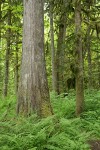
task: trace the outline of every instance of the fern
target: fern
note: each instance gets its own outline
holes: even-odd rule
[[[82,114],[80,118],[75,118],[75,92],[69,94],[67,97],[63,98],[62,96],[58,96],[58,98],[55,94],[51,94],[51,100],[55,115],[44,119],[38,119],[38,117],[34,114],[28,118],[19,117],[15,117],[15,105],[16,101],[15,101],[14,97],[8,97],[7,102],[3,101],[0,105],[0,114],[2,114],[0,117],[0,150],[89,150],[89,146],[87,143],[88,140],[93,138],[94,139],[99,139],[100,137],[100,103],[99,101],[100,95],[98,91],[92,91],[94,90],[90,91],[85,91],[85,95],[86,103],[85,110]],[[4,111],[5,113],[10,102],[11,104],[11,108],[9,109],[9,113],[4,118]]]

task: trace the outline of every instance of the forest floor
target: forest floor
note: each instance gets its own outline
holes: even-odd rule
[[[90,146],[91,150],[100,150],[100,140],[93,140],[89,141]]]
[[[0,102],[0,150],[100,150],[100,91],[95,90],[91,90],[91,91],[86,90],[85,93],[85,109],[84,111],[78,119],[75,115],[75,91],[70,91],[69,95],[65,97],[61,96],[63,95],[57,96],[55,94],[51,93],[51,101],[54,112],[55,115],[47,118],[41,119],[40,119],[34,114],[28,118],[20,117],[21,116],[16,116],[16,97],[12,96],[7,97],[4,101],[1,97]]]

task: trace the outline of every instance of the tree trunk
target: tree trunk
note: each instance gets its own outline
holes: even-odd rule
[[[100,58],[99,47],[99,43],[97,46],[97,52],[98,50],[97,55],[97,60],[96,58],[97,62],[96,65],[97,63],[97,78],[96,87],[99,91],[100,87]],[[95,78],[94,77],[94,79],[95,79]],[[94,85],[94,87],[95,87],[95,86]]]
[[[100,61],[98,59],[98,89],[100,89]],[[98,53],[99,58],[100,60],[100,57]]]
[[[92,87],[92,70],[91,57],[91,46],[90,48],[91,44],[91,34],[90,36],[91,28],[89,24],[88,24],[87,31],[87,35],[86,46],[88,53],[88,88],[91,89]],[[90,10],[90,4],[88,1],[87,5],[87,9]],[[87,16],[87,20],[88,22],[89,23],[90,18],[88,13]]]
[[[52,87],[53,91],[57,92],[57,84],[56,71],[56,67],[55,64],[56,66],[55,61],[55,54],[54,41],[54,33],[53,20],[53,6],[51,2],[50,4],[50,26],[51,40],[51,51],[52,65]]]
[[[64,68],[64,43],[66,31],[66,17],[65,13],[62,13],[59,25],[59,30],[58,37],[57,48],[56,59],[56,63],[57,77],[57,93],[59,94],[63,92],[64,92],[64,84],[63,86],[64,78],[63,74]]]
[[[88,29],[87,34],[87,40],[86,45],[88,52],[88,88],[91,89],[92,87],[92,68],[91,59],[91,55],[90,42],[90,37],[91,39],[90,34],[90,32],[91,30],[89,26],[88,28],[87,31]]]
[[[28,1],[30,0],[24,0],[24,18],[23,37],[23,46],[22,59],[21,72],[19,88],[18,92],[18,96],[17,113],[21,113],[25,115],[29,115],[33,111],[37,112],[38,115],[42,117],[44,117],[48,116],[52,114],[52,109],[50,103],[50,99],[48,86],[47,81],[46,70],[44,54],[44,24],[43,13],[44,15],[43,6],[43,0],[34,0]]]
[[[1,0],[0,1],[0,45],[1,43],[1,27],[2,15],[1,4],[2,4]]]
[[[76,62],[76,115],[79,116],[83,110],[84,104],[84,95],[83,80],[83,64],[82,49],[82,37],[81,33],[82,35],[81,30],[81,0],[77,0],[75,6],[75,32],[76,40],[75,38],[76,42],[75,56]]]
[[[18,54],[19,50],[18,45],[18,40],[19,38],[17,34],[16,37],[16,52],[15,65],[15,91],[17,96],[18,91],[18,87],[19,77],[19,72],[18,74],[19,71],[18,59],[19,60]]]
[[[1,26],[2,22],[1,24],[2,18],[2,14],[1,5],[1,3],[2,5],[1,0],[0,1],[0,59],[1,57],[1,53],[2,49],[1,51],[2,44],[1,37]],[[1,87],[2,75],[2,70],[1,63],[1,59],[0,62],[0,95],[2,90]]]
[[[10,55],[9,57],[10,53],[10,43],[11,35],[11,31],[10,27],[9,27],[7,31],[7,46],[6,50],[5,63],[5,72],[4,85],[4,97],[7,96],[8,92],[8,87],[9,73],[9,59]],[[9,4],[8,13],[8,26],[12,26],[11,25],[11,11],[10,7],[11,1],[9,0]]]

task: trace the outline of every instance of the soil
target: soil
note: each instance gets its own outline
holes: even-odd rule
[[[100,150],[100,140],[91,140],[87,143],[89,143],[91,150]]]

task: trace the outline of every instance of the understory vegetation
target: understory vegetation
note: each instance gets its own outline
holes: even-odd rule
[[[38,118],[35,114],[27,118],[16,116],[15,110],[16,104],[16,97],[11,96],[6,99],[1,101],[0,106],[0,150],[89,150],[90,148],[89,144],[88,143],[89,140],[96,140],[100,138],[100,91],[92,90],[90,91],[86,90],[85,93],[85,109],[84,111],[79,118],[75,118],[75,91],[70,91],[68,95],[69,96],[64,97],[63,94],[58,96],[57,96],[53,93],[51,93],[51,101],[54,112],[54,116],[49,117],[42,119]]]

